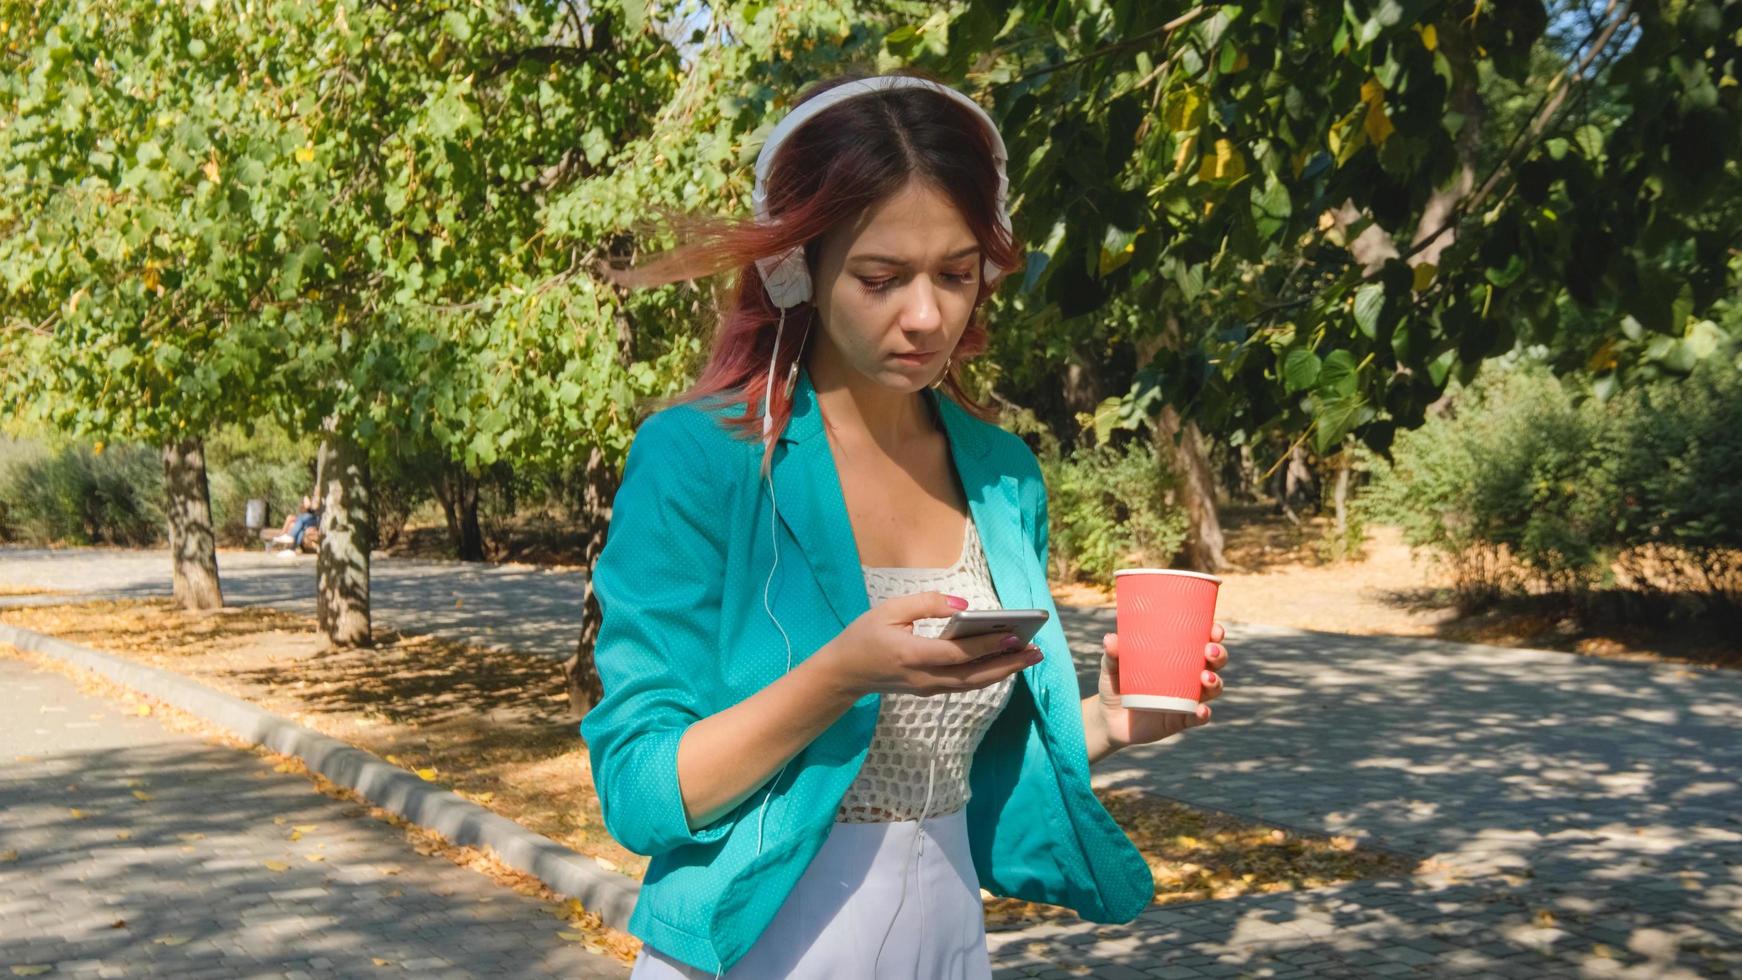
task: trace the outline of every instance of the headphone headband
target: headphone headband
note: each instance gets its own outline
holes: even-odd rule
[[[996,209],[1000,225],[1008,235],[1012,229],[1007,210],[1007,150],[995,123],[981,106],[953,88],[922,78],[900,75],[884,75],[850,81],[831,88],[801,104],[786,115],[765,140],[757,156],[752,201],[756,222],[769,222],[765,182],[780,144],[817,114],[837,103],[862,95],[901,89],[925,89],[945,95],[974,111],[983,122],[993,144],[995,168],[997,172]],[[781,308],[789,308],[810,299],[811,285],[802,247],[795,247],[782,253],[755,259],[771,301]],[[989,279],[1002,271],[989,257],[983,261],[983,275]]]

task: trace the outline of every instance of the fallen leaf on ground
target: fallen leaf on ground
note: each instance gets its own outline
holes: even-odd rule
[[[303,833],[311,833],[318,829],[318,825],[312,824],[306,824],[302,825],[294,825],[294,830]]]
[[[374,956],[372,959],[373,964],[378,967],[385,967],[393,965],[392,961]]]
[[[0,853],[0,863],[6,863],[16,861],[19,856],[19,852],[15,850],[8,850]]]
[[[27,976],[44,974],[49,972],[52,967],[45,965],[16,965],[11,967],[11,971],[14,975],[21,976]]]
[[[421,778],[427,781],[433,781],[436,777],[437,773],[437,769],[432,767],[422,768],[416,770],[416,774]]]
[[[195,832],[193,833],[182,833],[177,835],[180,840],[187,841],[191,841],[203,839],[206,836],[202,833]]]
[[[589,937],[582,933],[567,931],[561,931],[557,933],[559,938],[573,942],[586,942]]]
[[[319,862],[325,860],[325,855],[311,853],[304,855],[305,859],[311,862]]]
[[[131,831],[123,830],[116,833],[116,839],[121,840],[129,840],[132,836]]]
[[[131,793],[137,800],[148,802],[153,800],[153,796],[146,792],[139,790],[135,790]]]
[[[264,866],[273,871],[282,873],[288,870],[290,865],[286,862],[275,860],[268,860],[263,862]]]
[[[69,808],[69,813],[73,819],[83,819],[88,815],[86,811],[76,808]]]
[[[170,935],[154,938],[153,943],[169,946],[178,946],[187,943],[190,937],[179,935]]]
[[[133,709],[132,713],[142,717],[151,715],[152,711],[152,707],[147,704],[141,704]]]

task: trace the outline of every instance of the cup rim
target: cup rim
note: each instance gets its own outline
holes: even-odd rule
[[[1211,574],[1186,570],[1150,568],[1115,569],[1114,576],[1151,574],[1156,575],[1171,575],[1201,579],[1220,584],[1223,580],[1219,577]]]

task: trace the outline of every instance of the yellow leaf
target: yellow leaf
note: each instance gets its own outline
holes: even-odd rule
[[[1555,916],[1551,910],[1545,908],[1536,910],[1534,918],[1537,925],[1544,927],[1554,926],[1557,921]]]
[[[416,774],[421,778],[427,781],[432,781],[436,778],[437,772],[436,768],[432,767],[422,768],[416,770]]]
[[[385,967],[393,965],[392,961],[382,958],[376,957],[372,957],[373,964],[378,967]]]
[[[1220,179],[1236,180],[1246,173],[1244,160],[1231,141],[1226,139],[1217,139],[1214,145],[1213,152],[1205,156],[1200,165],[1198,177],[1205,180]]]
[[[153,799],[152,795],[141,790],[133,790],[132,794],[137,800],[149,802]]]
[[[132,713],[140,717],[149,716],[152,712],[152,707],[148,704],[140,704],[134,708]]]
[[[1369,78],[1362,86],[1361,95],[1362,101],[1369,107],[1362,124],[1369,139],[1376,145],[1382,145],[1395,130],[1384,109],[1384,88],[1376,78]]]
[[[154,943],[169,946],[178,946],[187,943],[190,937],[178,935],[166,935],[153,940]]]
[[[275,816],[273,819],[273,823],[276,825],[282,825],[287,822],[285,817],[281,816]]]
[[[299,148],[295,152],[295,156],[298,161],[304,163],[313,162],[315,155],[315,150],[312,143]]]
[[[87,815],[86,811],[76,808],[69,808],[69,813],[73,819],[84,819]]]
[[[44,974],[49,972],[52,968],[47,965],[15,965],[10,968],[12,973],[17,976],[28,976]]]
[[[220,170],[215,157],[209,159],[201,168],[202,171],[209,181],[215,184],[221,183]]]
[[[573,942],[584,942],[588,941],[589,937],[581,933],[569,931],[561,931],[557,933],[559,938]]]
[[[387,762],[397,766],[403,766],[402,760],[398,757],[392,754],[389,754],[384,757]]]
[[[293,842],[299,841],[303,834],[299,831],[294,831],[289,835],[289,840]]]
[[[320,862],[325,860],[325,855],[319,854],[311,853],[304,855],[305,859],[311,862]]]
[[[1436,278],[1437,266],[1433,263],[1423,262],[1414,266],[1413,271],[1412,290],[1418,292],[1426,290]]]
[[[1183,172],[1191,155],[1195,149],[1198,137],[1194,134],[1182,140],[1176,152],[1175,163],[1175,172]]]
[[[0,863],[9,863],[17,860],[19,856],[18,850],[7,850],[0,853]]]
[[[288,870],[290,866],[287,862],[275,860],[263,861],[263,865],[272,871],[281,873]]]
[[[115,836],[117,840],[127,840],[131,838],[131,831],[125,830],[116,832]]]
[[[1609,959],[1613,957],[1613,950],[1607,944],[1598,943],[1593,946],[1592,953],[1596,957],[1604,959]]]
[[[303,825],[295,825],[293,830],[303,833],[311,833],[318,829],[318,825],[308,824]]]
[[[480,804],[487,804],[493,801],[494,797],[493,791],[487,791],[473,795],[473,800]]]
[[[1437,49],[1437,33],[1435,27],[1431,24],[1420,26],[1419,31],[1424,47],[1431,52]]]

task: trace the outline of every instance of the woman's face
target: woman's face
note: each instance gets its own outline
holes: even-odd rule
[[[821,240],[813,292],[823,331],[814,356],[838,361],[832,366],[849,369],[890,388],[907,392],[920,390],[940,377],[973,312],[982,264],[978,242],[948,196],[921,181],[910,181],[903,189]]]

